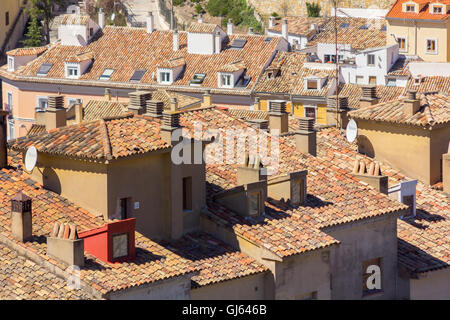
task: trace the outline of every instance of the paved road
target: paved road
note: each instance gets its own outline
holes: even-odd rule
[[[127,9],[129,15],[133,21],[142,26],[145,26],[147,13],[150,11],[153,12],[154,20],[154,25],[155,29],[160,30],[167,30],[168,28],[167,23],[160,23],[163,18],[159,13],[158,0],[125,0],[124,4]]]

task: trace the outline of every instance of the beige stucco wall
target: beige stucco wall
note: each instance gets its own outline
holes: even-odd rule
[[[332,287],[331,294],[331,299],[392,299],[396,297],[397,265],[397,215],[391,214],[376,218],[368,219],[328,228],[323,230],[341,242],[339,246],[336,250],[331,252]],[[362,287],[363,283],[362,263],[370,259],[381,258],[381,289],[383,292],[363,297]]]
[[[6,38],[6,36],[9,30],[13,25],[14,20],[19,12],[20,7],[22,6],[23,0],[1,0],[0,11],[0,46],[2,45]],[[5,16],[6,12],[9,12],[9,23],[7,26],[5,23]]]
[[[252,275],[208,285],[197,288],[191,289],[191,299],[196,300],[262,300],[266,297],[264,296],[265,282],[267,277],[267,273],[257,273],[259,274]]]
[[[391,123],[357,120],[358,128],[358,145],[361,151],[378,160],[388,163],[393,167],[412,178],[416,178],[428,184],[433,184],[439,181],[440,177],[440,170],[440,166],[436,159],[438,157],[437,153],[444,145],[448,146],[449,129],[439,129],[432,137],[430,130],[415,126],[410,126]],[[433,140],[431,144],[431,136]]]
[[[387,45],[395,44],[397,40],[390,34],[393,34],[397,37],[407,37],[407,48],[406,52],[400,51],[400,53],[412,55],[417,55],[426,61],[441,62],[446,62],[450,61],[450,20],[441,23],[409,20],[409,19],[396,20],[388,19],[387,22]],[[426,39],[437,39],[437,54],[427,53],[426,51]]]
[[[410,281],[411,299],[416,300],[430,299],[435,300],[450,300],[450,268],[446,268],[446,269],[429,272],[424,274],[420,274],[419,279],[411,279]]]

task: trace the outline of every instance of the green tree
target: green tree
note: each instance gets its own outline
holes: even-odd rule
[[[31,17],[31,19],[28,26],[28,30],[26,34],[24,35],[28,38],[26,40],[22,41],[25,47],[37,47],[41,45],[42,39],[42,27],[40,23],[37,19],[36,17]]]
[[[50,24],[52,20],[53,20],[55,16],[53,12],[53,4],[61,4],[62,0],[30,0],[29,6],[27,10],[30,16],[35,16],[37,20],[42,20],[43,24],[46,43],[50,43]]]
[[[319,4],[317,3],[311,3],[307,2],[306,5],[307,9],[307,13],[308,17],[319,17],[320,15],[321,8]]]

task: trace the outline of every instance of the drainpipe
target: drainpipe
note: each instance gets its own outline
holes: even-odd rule
[[[417,56],[417,22],[418,21],[414,20],[415,34],[415,54],[413,55]]]

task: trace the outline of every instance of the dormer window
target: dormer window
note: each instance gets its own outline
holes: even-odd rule
[[[310,90],[317,90],[318,88],[318,80],[314,79],[308,79],[306,80],[307,84],[307,89]]]
[[[66,78],[77,79],[79,78],[80,74],[80,65],[77,63],[67,63],[65,64],[66,70]]]
[[[442,5],[438,4],[435,4],[431,5],[430,9],[430,13],[437,14],[443,14],[443,12],[444,10]]]
[[[417,11],[415,9],[415,4],[406,4],[405,7],[405,12],[413,12]]]
[[[14,57],[8,56],[8,61],[7,59],[8,67],[8,71],[14,71]]]

